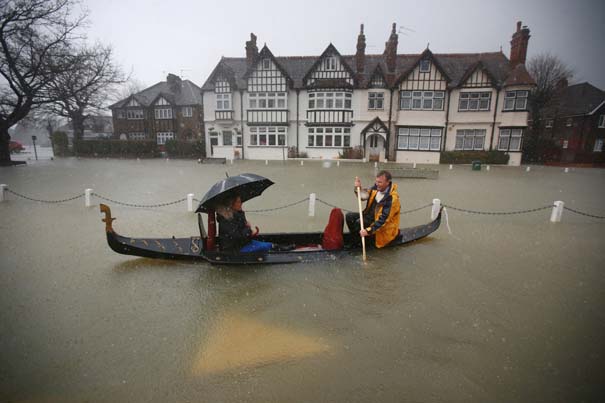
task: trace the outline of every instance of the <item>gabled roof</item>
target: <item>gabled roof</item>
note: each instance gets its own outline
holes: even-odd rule
[[[565,87],[557,97],[558,102],[558,109],[556,105],[550,111],[556,110],[558,116],[590,115],[594,114],[605,101],[605,92],[593,86],[587,82]]]
[[[345,68],[349,72],[355,83],[355,73],[346,61],[334,46],[331,42],[324,51],[316,60],[313,64],[307,71],[302,80],[304,85],[304,83],[314,71],[325,57],[329,54],[332,53],[336,54]]]
[[[150,107],[157,99],[161,95],[174,105],[179,106],[201,104],[201,99],[200,88],[192,82],[188,80],[182,80],[180,91],[174,92],[166,81],[159,82],[154,85],[128,97],[108,107],[111,109],[120,108],[125,106],[132,97],[144,107]]]
[[[243,79],[247,80],[252,72],[254,71],[260,62],[264,59],[268,58],[272,60],[276,66],[278,70],[282,73],[290,85],[290,87],[292,83],[292,79],[286,70],[281,64],[275,57],[270,50],[265,44],[260,52],[256,61],[250,66],[244,75]]]
[[[462,84],[465,76],[471,68],[480,62],[492,79],[495,86],[502,87],[508,79],[508,85],[519,85],[524,84],[531,85],[535,83],[523,65],[519,65],[516,69],[511,68],[508,58],[501,52],[482,53],[440,54],[430,52],[432,60],[450,80],[448,84],[451,87],[457,87]],[[355,66],[355,55],[344,55],[340,58],[345,62],[356,82],[356,88],[367,88],[375,71],[379,67],[384,76],[387,87],[392,88],[400,77],[405,73],[412,70],[422,57],[424,53],[420,54],[398,54],[396,60],[396,68],[394,74],[387,74],[387,68],[384,55],[365,55],[363,72],[354,72],[349,66]],[[294,89],[304,89],[304,79],[313,68],[321,60],[321,56],[301,56],[273,57],[290,77]],[[203,85],[201,90],[208,91],[214,90],[213,77],[219,65],[224,72],[227,67],[233,75],[234,81],[238,88],[245,89],[248,85],[244,78],[248,68],[245,57],[240,58],[222,58],[213,72]]]
[[[469,67],[466,72],[461,78],[459,82],[459,86],[465,85],[464,84],[475,71],[480,70],[483,72],[485,72],[492,83],[496,83],[497,81],[492,75],[488,69],[486,68],[481,59],[480,58],[477,62],[470,66]]]
[[[447,82],[451,82],[451,79],[447,72],[444,70],[440,63],[435,57],[431,51],[427,48],[423,53],[419,55],[413,64],[407,68],[404,72],[399,75],[394,84],[398,84],[405,80],[419,64],[423,60],[431,60],[433,63],[442,74]]]

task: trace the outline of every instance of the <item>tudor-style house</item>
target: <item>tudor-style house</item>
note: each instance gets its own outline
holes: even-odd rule
[[[203,138],[202,100],[199,87],[189,80],[184,80],[173,74],[168,74],[167,79],[130,96],[110,106],[113,118],[114,138],[124,140],[152,140],[161,145],[170,139],[185,140],[194,140]]]
[[[416,55],[397,55],[398,37],[394,23],[383,54],[367,56],[363,24],[357,40],[357,53],[350,56],[342,55],[331,43],[320,56],[275,57],[266,45],[258,52],[254,33],[246,44],[246,58],[222,58],[202,87],[208,155],[227,158],[266,159],[283,159],[290,147],[312,158],[337,158],[346,154],[347,149],[359,147],[367,159],[439,164],[441,151],[463,150],[470,151],[502,150],[510,155],[509,164],[520,165],[523,136],[527,127],[527,99],[534,82],[524,66],[530,31],[519,22],[512,38],[510,60],[501,52],[486,53],[438,54],[427,49]]]

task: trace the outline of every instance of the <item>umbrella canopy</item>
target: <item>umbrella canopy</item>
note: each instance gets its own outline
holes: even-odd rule
[[[228,177],[214,184],[201,200],[196,212],[202,212],[207,213],[209,209],[215,209],[217,204],[226,199],[238,195],[241,197],[242,202],[249,200],[262,194],[265,189],[274,184],[272,181],[262,176],[250,173],[246,173],[235,176]]]

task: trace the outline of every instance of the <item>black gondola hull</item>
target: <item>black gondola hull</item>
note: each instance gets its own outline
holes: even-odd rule
[[[107,206],[108,216],[104,221],[109,220],[106,230],[107,240],[111,249],[121,254],[157,259],[196,261],[205,261],[213,264],[238,265],[278,264],[335,260],[361,250],[361,245],[354,243],[350,233],[344,233],[344,248],[339,250],[325,250],[320,248],[323,233],[280,233],[259,235],[256,239],[277,244],[293,244],[297,246],[293,251],[274,251],[255,253],[227,253],[219,251],[207,251],[203,249],[203,243],[201,237],[177,238],[132,238],[121,236],[114,231],[111,225],[112,219]],[[424,238],[438,229],[441,221],[441,211],[437,218],[429,223],[414,227],[401,229],[399,234],[387,247],[400,246]]]

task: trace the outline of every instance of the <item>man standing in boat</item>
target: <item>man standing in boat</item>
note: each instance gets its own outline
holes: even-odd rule
[[[400,202],[397,190],[397,185],[391,182],[392,177],[390,172],[382,169],[376,176],[375,184],[369,189],[362,189],[361,196],[362,200],[367,200],[366,208],[363,210],[364,228],[360,228],[360,214],[351,212],[346,214],[346,221],[351,234],[358,234],[362,237],[373,237],[376,248],[381,248],[387,245],[396,238],[399,233],[400,211]],[[355,193],[357,193],[357,189],[361,189],[361,181],[358,176],[355,179]]]

